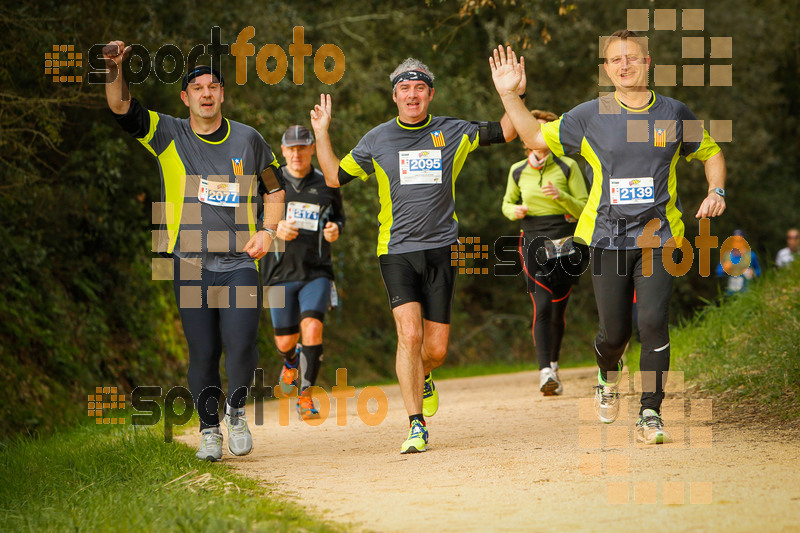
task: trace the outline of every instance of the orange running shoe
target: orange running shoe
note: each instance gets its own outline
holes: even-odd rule
[[[319,419],[320,417],[319,411],[314,406],[313,399],[310,395],[303,393],[297,398],[297,410],[302,420],[310,420]]]

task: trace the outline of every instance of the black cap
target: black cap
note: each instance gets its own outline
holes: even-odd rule
[[[297,125],[289,127],[283,135],[281,140],[281,144],[288,147],[305,145],[306,146],[314,143],[314,139],[310,131],[305,126]]]
[[[222,87],[224,84],[224,79],[218,70],[210,66],[204,65],[199,65],[187,72],[182,81],[182,90],[185,91],[188,85],[192,80],[201,75],[210,74],[215,77]]]

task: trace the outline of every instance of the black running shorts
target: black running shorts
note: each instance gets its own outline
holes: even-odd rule
[[[448,245],[440,248],[397,254],[384,254],[379,257],[381,273],[392,310],[405,303],[418,302],[422,305],[422,318],[433,322],[449,324],[451,319],[451,312],[455,288],[456,266],[451,265],[451,247]]]

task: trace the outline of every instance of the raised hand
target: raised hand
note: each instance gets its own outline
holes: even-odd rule
[[[327,132],[332,116],[332,107],[331,96],[328,94],[320,94],[320,104],[314,106],[314,107],[310,112],[311,123],[314,130],[318,135],[322,132]]]
[[[501,44],[493,52],[493,57],[489,58],[490,67],[492,72],[492,78],[496,89],[500,96],[509,95],[518,95],[524,92],[525,85],[524,77],[524,60],[521,56],[518,62],[516,55],[510,47],[505,50]]]
[[[123,41],[115,40],[117,41],[112,41],[105,45],[102,50],[104,59],[109,67],[118,67],[126,59],[130,56],[131,50],[131,46],[126,47]]]

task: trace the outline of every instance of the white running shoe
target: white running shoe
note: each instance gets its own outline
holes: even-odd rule
[[[555,371],[548,367],[547,367],[540,370],[540,390],[544,396],[552,396],[560,394],[563,388]]]
[[[657,411],[650,409],[646,409],[641,414],[636,424],[636,436],[637,442],[642,442],[646,444],[663,444],[673,442],[668,433],[663,428],[663,422]]]
[[[201,444],[196,454],[197,459],[206,460],[213,462],[220,460],[222,457],[222,446],[223,438],[218,426],[216,427],[204,429],[201,433]]]
[[[252,437],[245,418],[245,408],[233,409],[230,415],[226,413],[224,421],[228,429],[228,446],[230,453],[237,456],[241,456],[249,454],[252,450],[253,446]]]
[[[618,387],[621,376],[621,364],[618,374],[617,381],[612,384],[606,383],[602,378],[600,371],[598,371],[598,385],[594,387],[595,391],[594,404],[595,412],[601,422],[606,423],[611,423],[615,421],[619,414],[620,408],[620,396],[618,391]]]

